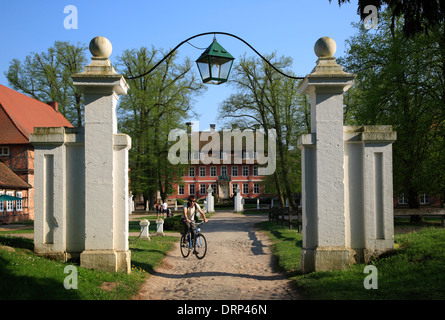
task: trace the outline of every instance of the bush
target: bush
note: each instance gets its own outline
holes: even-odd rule
[[[181,215],[175,215],[175,216],[167,218],[164,220],[164,224],[163,226],[164,230],[169,231],[178,231],[178,232],[182,231],[183,227],[180,221],[181,221]]]

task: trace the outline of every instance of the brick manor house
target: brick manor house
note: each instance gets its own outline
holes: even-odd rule
[[[205,155],[201,150],[209,141],[199,141],[199,148],[200,152],[193,153],[189,151],[188,160],[199,160],[199,164],[190,164],[187,166],[181,182],[173,187],[176,192],[170,195],[166,200],[170,203],[174,203],[175,199],[183,199],[184,201],[191,195],[195,195],[198,200],[205,198],[209,187],[213,188],[213,194],[215,197],[215,202],[227,200],[234,196],[238,187],[241,191],[242,197],[246,199],[253,199],[273,196],[265,192],[264,185],[264,177],[259,174],[259,165],[256,156],[256,152],[246,150],[245,145],[245,141],[243,142],[242,159],[241,163],[235,163],[235,159],[234,143],[231,143],[231,150],[228,152],[224,150],[222,141],[223,131],[217,131],[221,138],[219,163],[204,164],[202,160]],[[211,131],[215,131],[215,125],[211,124]]]

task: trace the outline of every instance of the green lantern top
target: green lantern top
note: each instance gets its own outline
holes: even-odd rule
[[[212,44],[208,47],[196,61],[199,70],[204,83],[215,84],[219,84],[223,83],[227,81],[231,70],[234,58],[230,53],[226,50],[214,39]]]

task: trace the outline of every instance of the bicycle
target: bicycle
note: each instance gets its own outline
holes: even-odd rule
[[[205,222],[196,223],[192,222],[191,230],[194,230],[194,234],[189,231],[188,233],[181,236],[180,245],[180,250],[183,257],[186,258],[189,256],[191,251],[193,250],[193,252],[198,259],[202,259],[205,257],[207,250],[207,244],[205,236],[201,233],[201,229],[197,226],[199,226]]]

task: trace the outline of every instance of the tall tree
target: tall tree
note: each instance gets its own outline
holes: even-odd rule
[[[393,22],[390,9],[380,15],[378,32],[369,32],[361,25],[357,23],[358,34],[347,40],[348,51],[345,57],[339,60],[346,70],[357,74],[356,85],[348,92],[346,102],[350,122],[357,124],[391,124],[398,133],[397,141],[393,144],[394,156],[394,182],[395,192],[407,195],[410,208],[419,208],[419,193],[443,193],[445,187],[440,169],[445,161],[444,154],[445,112],[445,74],[443,68],[445,61],[440,44],[445,26],[438,26],[431,30],[428,35],[421,33],[409,38],[404,37],[403,20],[397,19]]]
[[[10,84],[13,88],[42,102],[58,102],[60,112],[72,123],[76,126],[82,126],[83,122],[84,104],[81,91],[74,87],[71,78],[71,74],[82,72],[87,61],[85,53],[86,47],[80,44],[74,45],[67,42],[56,41],[46,52],[39,53],[33,53],[25,58],[24,62],[15,59],[11,62],[8,70],[5,74]]]
[[[276,159],[277,167],[275,173],[266,179],[272,179],[268,185],[274,185],[283,205],[286,198],[290,201],[291,206],[296,207],[293,194],[301,190],[301,179],[299,175],[299,153],[297,148],[296,139],[301,133],[308,131],[307,124],[309,109],[305,96],[299,95],[297,88],[298,82],[280,75],[261,59],[244,57],[236,65],[230,83],[237,89],[237,93],[233,94],[223,102],[219,111],[219,118],[237,124],[242,128],[254,128],[257,124],[264,128],[266,136],[268,129],[275,129],[277,136],[276,146],[277,152]],[[288,57],[277,58],[275,53],[266,57],[270,61],[277,67],[283,70],[290,68],[292,64],[292,59]]]
[[[182,64],[176,62],[176,55],[174,54],[169,57],[150,74],[136,79],[128,80],[131,89],[126,96],[122,97],[118,111],[120,122],[120,130],[132,137],[132,148],[130,152],[130,172],[131,188],[134,193],[143,194],[145,199],[149,199],[152,206],[156,198],[156,194],[158,190],[163,200],[172,192],[172,184],[181,178],[181,167],[170,164],[167,158],[171,142],[167,141],[170,130],[183,127],[183,123],[192,111],[193,97],[202,93],[204,87],[191,70],[191,64],[188,59]],[[118,68],[125,77],[133,77],[142,74],[164,56],[164,52],[153,48],[143,47],[139,49],[127,50],[118,58]]]

